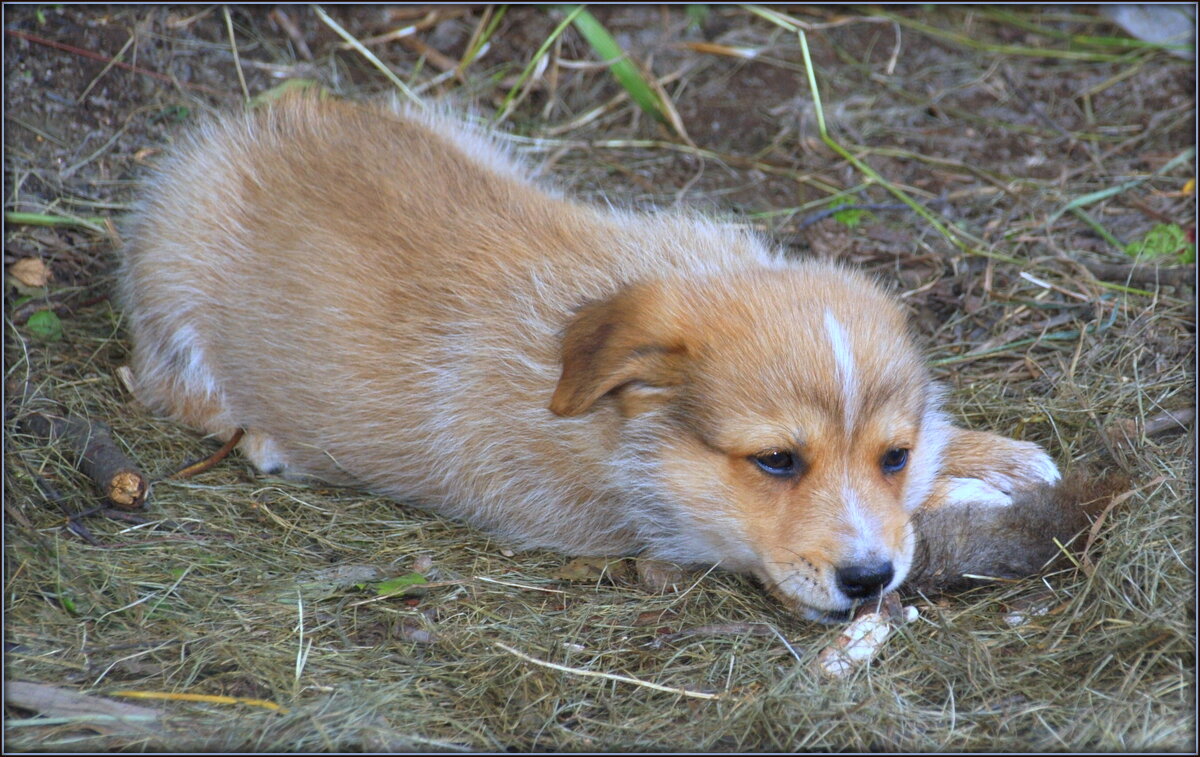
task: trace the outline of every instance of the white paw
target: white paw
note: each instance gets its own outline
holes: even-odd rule
[[[1031,474],[1038,482],[1045,483],[1055,483],[1061,478],[1061,474],[1057,466],[1047,453],[1046,453],[1039,448],[1031,464]]]
[[[974,478],[951,478],[946,482],[945,505],[979,505],[997,507],[1006,507],[1012,505],[1012,499],[1009,493],[986,481]]]
[[[987,472],[983,478],[1000,490],[1010,493],[1034,487],[1043,484],[1053,484],[1061,478],[1058,468],[1049,455],[1036,444],[1028,442],[1014,442],[1018,447],[1003,470],[998,469]]]

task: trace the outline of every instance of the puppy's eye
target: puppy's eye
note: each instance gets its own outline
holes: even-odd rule
[[[885,452],[881,460],[881,466],[885,474],[890,474],[897,473],[905,467],[908,460],[909,450],[904,448],[893,448]]]
[[[798,459],[791,452],[780,450],[771,450],[755,455],[751,458],[763,471],[774,476],[784,477],[794,475],[799,469]]]

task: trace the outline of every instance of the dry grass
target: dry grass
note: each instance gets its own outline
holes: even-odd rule
[[[790,616],[747,579],[718,572],[696,573],[688,591],[655,596],[619,565],[593,581],[558,578],[567,557],[547,552],[512,553],[477,531],[359,492],[304,486],[255,475],[236,454],[215,469],[183,482],[162,479],[214,445],[137,407],[113,374],[126,357],[119,311],[95,296],[110,291],[115,240],[78,226],[8,226],[5,264],[30,255],[49,262],[56,278],[38,297],[63,306],[64,339],[44,342],[31,332],[22,291],[6,286],[5,379],[30,382],[61,408],[110,422],[119,441],[156,481],[145,512],[106,512],[65,451],[21,433],[22,402],[5,405],[5,675],[116,699],[130,689],[164,697],[126,701],[168,713],[149,733],[72,716],[42,721],[9,702],[7,750],[593,750],[1188,751],[1195,747],[1194,431],[1121,441],[1110,428],[1195,404],[1193,273],[1096,277],[1088,268],[1132,262],[1073,212],[1051,217],[1074,199],[1150,174],[1194,144],[1193,68],[1160,52],[1084,42],[1070,48],[1093,57],[1062,59],[1012,51],[1069,48],[1063,40],[967,9],[903,10],[905,24],[810,9],[794,16],[824,27],[808,32],[831,133],[856,155],[974,241],[966,254],[908,211],[877,210],[853,228],[833,217],[814,219],[834,201],[879,205],[895,202],[820,142],[795,36],[743,9],[712,7],[698,30],[680,8],[592,8],[627,51],[657,78],[692,143],[646,117],[617,87],[570,28],[520,86],[505,124],[519,147],[579,194],[637,205],[697,205],[765,229],[800,254],[842,258],[872,270],[903,294],[966,423],[1045,443],[1061,461],[1103,462],[1131,474],[1135,493],[1106,521],[1093,572],[1071,571],[933,602],[917,598],[923,619],[902,629],[872,664],[843,682],[821,678],[812,659],[838,632]],[[46,8],[13,8],[5,27],[112,56],[133,36],[126,61],[187,83],[181,87],[30,41],[6,40],[6,211],[119,218],[150,149],[164,147],[181,111],[236,106],[242,91],[223,14],[201,8]],[[495,111],[560,19],[536,7],[511,7],[488,36],[498,9],[448,7],[331,13],[361,41],[414,23],[417,32],[370,48],[411,87]],[[251,95],[270,89],[276,74],[317,79],[344,97],[385,92],[387,80],[306,9],[289,8],[285,20],[258,6],[231,13],[241,69]],[[1129,243],[1163,220],[1193,229],[1192,160],[1084,208],[1107,232]],[[1120,37],[1094,16],[1018,11],[1040,30]],[[371,585],[419,569],[432,583],[418,596],[379,597]],[[1051,612],[1010,628],[1004,614],[1038,597]],[[911,21],[970,33],[980,50],[921,31]],[[489,46],[456,76],[442,71],[483,39]],[[180,701],[171,694],[216,695],[276,703]],[[636,682],[720,695],[713,701],[648,688]],[[673,637],[665,634],[705,626],[746,631]],[[510,650],[575,672],[530,663]]]

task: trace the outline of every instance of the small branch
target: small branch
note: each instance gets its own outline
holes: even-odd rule
[[[34,712],[47,719],[84,727],[110,735],[131,735],[158,734],[162,732],[162,713],[157,710],[124,703],[105,698],[80,693],[70,689],[32,682],[11,680],[5,684],[5,704]]]
[[[89,476],[108,499],[117,506],[126,509],[140,508],[144,503],[149,487],[147,479],[134,462],[130,460],[118,446],[107,424],[74,415],[60,416],[44,412],[33,412],[24,419],[23,424],[28,431],[51,441],[65,441],[77,457],[76,465],[80,471]]]
[[[1153,436],[1172,431],[1186,431],[1188,425],[1195,419],[1195,408],[1184,408],[1176,411],[1165,411],[1145,420],[1144,432],[1147,437]]]
[[[1195,408],[1189,407],[1170,411],[1164,411],[1144,420],[1129,418],[1114,421],[1106,430],[1108,438],[1113,444],[1136,447],[1143,436],[1147,438],[1172,432],[1186,431],[1195,418]]]

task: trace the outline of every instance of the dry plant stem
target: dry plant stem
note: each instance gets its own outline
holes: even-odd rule
[[[705,637],[716,636],[739,635],[770,636],[774,633],[770,626],[761,623],[736,622],[732,623],[712,624],[683,629],[679,631],[663,635],[658,641],[665,642],[685,638],[698,636]]]
[[[574,675],[589,677],[595,677],[632,684],[661,691],[678,694],[687,697],[712,700],[721,698],[720,694],[701,692],[665,686],[634,678],[615,674],[578,669],[539,660],[501,643],[496,643],[497,647],[521,659],[533,664]]]
[[[277,8],[271,12],[271,17],[281,27],[291,40],[300,56],[308,61],[313,61],[313,56],[302,34],[297,26],[282,8]]]
[[[1095,570],[1095,564],[1091,557],[1091,550],[1096,541],[1107,518],[1111,512],[1135,494],[1137,490],[1130,490],[1112,497],[1110,502],[1095,516],[1092,525],[1088,531],[1086,540],[1078,555],[1081,568],[1087,576],[1091,577]],[[1139,488],[1144,489],[1162,482],[1165,477],[1160,477]]]
[[[117,696],[132,698],[200,702],[218,704],[244,704],[259,707],[286,714],[288,710],[275,703],[268,700],[220,695],[210,695],[189,693],[161,692],[122,690],[113,693]]]
[[[136,40],[136,34],[131,34],[129,38],[125,43],[120,50],[101,71],[100,73],[93,78],[81,93],[77,96],[75,101],[77,105],[83,103],[91,91],[104,77],[124,56],[130,47]]]
[[[312,9],[321,20],[388,78],[391,83],[419,108],[424,109],[426,104],[401,80],[373,53],[369,50],[358,40],[335,21],[318,5],[313,5]]]
[[[196,463],[189,465],[173,474],[169,478],[178,479],[187,478],[209,470],[226,457],[234,448],[244,435],[244,429],[238,428],[224,445],[209,457]]]
[[[64,440],[77,455],[77,468],[91,478],[110,501],[123,509],[136,509],[143,505],[148,489],[148,481],[137,465],[122,452],[112,436],[110,427],[105,423],[71,415],[65,417],[42,412],[33,412],[23,422],[30,432],[53,441]]]
[[[223,5],[222,10],[231,48],[234,65],[243,94],[244,98],[247,102],[251,99],[241,65],[240,58],[228,5]]]

